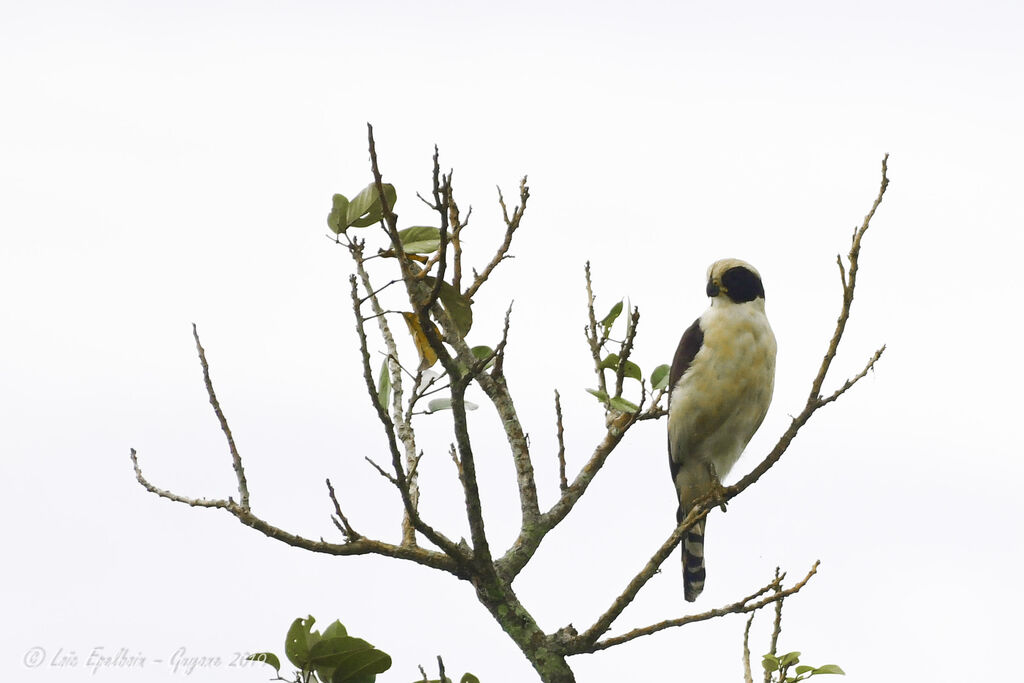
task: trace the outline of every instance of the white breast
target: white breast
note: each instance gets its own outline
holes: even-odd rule
[[[724,478],[735,463],[766,415],[773,394],[776,350],[776,340],[764,312],[763,299],[743,304],[712,305],[699,319],[704,334],[703,343],[686,373],[679,379],[670,396],[669,409],[669,436],[672,459],[682,467],[677,477],[689,482],[694,498],[703,493],[708,463],[712,463],[719,478]]]

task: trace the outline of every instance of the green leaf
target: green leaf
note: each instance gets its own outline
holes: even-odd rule
[[[476,360],[483,360],[491,357],[493,353],[493,349],[487,346],[482,345],[478,346],[471,347],[471,352]],[[491,358],[485,365],[483,369],[487,369],[493,366],[495,358]],[[464,372],[467,368],[463,368]]]
[[[610,327],[621,313],[623,308],[623,303],[621,300],[613,306],[605,317],[599,323],[601,326],[606,328]]]
[[[429,226],[415,226],[399,231],[398,235],[406,253],[425,254],[431,253],[437,251],[440,245],[440,229]]]
[[[355,653],[336,669],[331,679],[331,683],[359,683],[364,680],[373,680],[375,675],[387,671],[392,665],[391,657],[384,652],[374,649]]]
[[[279,676],[280,670],[280,660],[275,654],[267,652],[260,653],[254,653],[245,658],[250,661],[261,662],[271,666],[277,671]]]
[[[431,400],[428,404],[427,412],[430,413],[436,412],[441,410],[452,409],[452,398],[439,398]],[[478,409],[478,405],[469,401],[463,401],[466,410],[469,411]]]
[[[323,638],[326,639],[343,637],[348,635],[344,626],[338,620],[334,620],[323,632]]]
[[[326,681],[342,681],[349,683],[359,680],[372,680],[373,676],[390,668],[391,660],[388,655],[376,649],[365,640],[346,636],[325,638],[311,648],[309,654],[309,667],[316,669],[319,678]]]
[[[380,406],[386,411],[388,407],[388,401],[390,397],[391,385],[390,376],[387,359],[385,359],[382,364],[379,376],[377,390],[377,399]],[[326,638],[331,627],[324,632]],[[341,635],[345,635],[343,626]],[[336,620],[335,624],[341,625]]]
[[[442,280],[438,297],[460,334],[463,338],[468,334],[473,322],[471,306],[473,301],[462,294],[452,285]],[[432,288],[436,280],[430,276],[424,276],[423,281]]]
[[[600,364],[600,369],[609,369],[617,372],[620,361],[619,355],[611,352]],[[640,368],[634,363],[627,360],[625,363],[624,376],[630,378],[640,381],[643,377]]]
[[[603,391],[587,388],[586,391],[596,397],[600,401],[605,404],[609,403],[609,398],[607,394]]]
[[[800,652],[794,651],[795,652],[790,652],[783,655],[779,658],[779,663],[781,667],[786,667],[790,666],[799,662],[799,658]]]
[[[487,346],[483,345],[471,347],[471,352],[477,360],[482,360],[489,357],[493,354],[493,349]]]
[[[460,683],[480,683],[479,679],[475,675],[468,673],[464,674],[460,680]]]
[[[310,648],[314,643],[314,636],[310,629],[315,622],[315,617],[310,616],[305,619],[297,618],[292,624],[287,633],[285,647],[285,654],[291,663],[300,669],[305,669],[308,663]],[[320,640],[320,635],[316,632],[315,640]]]
[[[611,407],[621,412],[628,413],[633,413],[639,411],[639,406],[621,397],[614,397],[610,399],[609,403]]]
[[[638,381],[642,381],[642,372],[638,365],[628,360],[625,362],[624,373],[624,377],[632,378]]]
[[[655,368],[651,374],[650,381],[654,390],[661,390],[667,388],[670,375],[670,366],[666,364],[662,364]]]
[[[779,670],[780,666],[778,658],[769,654],[763,655],[762,664],[766,672],[771,672]]]
[[[347,225],[354,227],[366,227],[376,223],[382,218],[382,210],[375,182],[370,184],[365,188],[349,202],[348,210],[346,215]],[[384,183],[383,188],[385,197],[389,208],[393,210],[396,199],[396,193],[393,185]]]
[[[372,645],[363,639],[346,636],[328,638],[323,639],[310,648],[309,655],[309,665],[314,666],[331,666],[336,667],[346,659],[355,653],[374,649]]]
[[[828,664],[814,669],[813,672],[815,674],[830,674],[845,675],[845,672],[837,665],[832,664]]]
[[[339,234],[345,231],[348,226],[346,222],[349,203],[345,196],[338,194],[334,194],[332,200],[332,208],[329,214],[327,221],[329,227],[335,234]]]
[[[798,675],[809,672],[814,670],[814,667],[806,665],[800,665],[795,668],[795,673]]]

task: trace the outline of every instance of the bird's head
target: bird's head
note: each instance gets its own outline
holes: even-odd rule
[[[706,294],[714,300],[729,301],[738,304],[759,300],[763,302],[765,294],[760,274],[752,265],[741,260],[732,258],[716,261],[708,269]]]

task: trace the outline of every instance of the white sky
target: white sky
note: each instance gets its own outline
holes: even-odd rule
[[[500,237],[494,185],[513,198],[519,177],[528,172],[533,196],[511,260],[476,299],[473,343],[495,343],[507,301],[516,299],[507,369],[549,505],[556,490],[552,389],[562,391],[570,467],[579,467],[602,433],[584,338],[583,263],[592,260],[600,309],[627,295],[643,313],[636,359],[646,371],[670,359],[680,332],[704,309],[703,269],[720,256],[745,257],[762,271],[780,351],[775,403],[732,480],[757,463],[802,404],[839,309],[835,260],[876,194],[882,153],[890,152],[890,190],[867,238],[854,316],[829,387],[858,370],[878,345],[889,344],[877,371],[809,424],[777,467],[708,524],[708,587],[695,607],[683,604],[677,554],[615,626],[614,632],[730,602],[768,581],[776,564],[799,577],[820,557],[820,575],[787,606],[781,648],[801,650],[810,664],[839,663],[853,680],[1003,679],[1019,644],[1022,459],[1011,429],[1020,413],[1018,256],[1022,246],[1024,14],[1017,3],[657,3],[628,3],[192,3],[5,3],[0,28],[0,227],[0,387],[0,509],[7,531],[0,633],[3,670],[22,681],[259,681],[265,673],[228,667],[235,652],[281,648],[290,619],[312,613],[324,624],[335,618],[395,657],[383,681],[409,681],[442,653],[451,674],[472,671],[487,683],[534,680],[530,667],[477,603],[468,584],[392,559],[317,557],[266,539],[219,511],[193,509],[156,498],[135,484],[127,453],[134,446],[151,481],[188,496],[225,497],[234,491],[230,461],[203,389],[188,325],[198,322],[216,384],[247,467],[255,512],[300,535],[337,540],[322,479],[332,477],[352,522],[363,532],[396,540],[401,507],[392,489],[362,461],[365,454],[384,460],[383,439],[363,396],[348,305],[346,254],[323,237],[332,192],[352,194],[369,182],[364,123],[374,122],[385,177],[397,185],[403,225],[431,220],[413,194],[428,189],[432,144],[455,171],[457,198],[475,208],[467,240],[479,264]],[[575,511],[515,585],[544,628],[587,627],[670,532],[675,518],[661,422],[633,430]],[[740,680],[741,616],[669,631],[572,662],[579,681]],[[511,471],[492,409],[472,414],[492,544],[504,548],[519,521]],[[466,534],[441,414],[422,421],[424,514],[452,536]],[[89,670],[83,662],[96,646],[166,660],[176,651],[223,658],[223,666],[185,674],[151,662],[141,671]],[[754,655],[767,650],[768,614],[755,623]],[[21,660],[34,645],[48,653],[44,666],[27,671]],[[59,651],[78,655],[78,666],[52,666]]]

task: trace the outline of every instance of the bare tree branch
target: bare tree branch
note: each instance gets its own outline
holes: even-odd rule
[[[451,227],[451,231],[450,240],[453,247],[453,266],[452,285],[457,292],[462,292],[461,286],[462,278],[462,257],[461,234],[463,230],[468,224],[472,211],[472,206],[468,209],[464,222],[461,218],[459,208],[453,196],[451,196],[449,203],[449,220]]]
[[[245,509],[249,509],[249,493],[241,457],[237,449],[229,426],[215,393],[209,371],[209,367],[205,355],[205,351],[201,344],[195,323],[192,324],[193,333],[203,373],[204,381],[210,402],[214,409],[222,430],[226,437],[232,458],[232,464],[236,477],[241,506]]]
[[[339,556],[375,554],[406,560],[447,572],[460,577],[465,577],[463,568],[450,557],[442,553],[424,548],[401,546],[363,538],[340,544],[311,540],[285,531],[263,520],[232,500],[212,500],[188,498],[158,488],[145,479],[139,466],[135,449],[131,449],[131,457],[137,480],[148,491],[166,499],[196,507],[218,508],[226,510],[243,524],[258,531],[266,536],[291,546],[314,552]]]
[[[212,500],[203,498],[192,498],[178,495],[166,490],[161,489],[150,483],[143,475],[138,462],[136,450],[133,447],[130,451],[130,456],[137,481],[148,491],[154,494],[172,501],[186,504],[193,507],[219,508],[228,509],[231,504],[229,500],[216,499]]]
[[[333,486],[329,478],[325,480],[329,492],[329,496],[334,506],[336,519],[332,519],[338,529],[342,532],[345,537],[346,541],[353,541],[358,540],[363,537],[355,531],[342,511]]]
[[[632,313],[628,316],[627,321],[626,337],[621,346],[621,350],[619,354],[619,361],[616,368],[616,383],[614,395],[618,397],[622,395],[623,385],[628,359],[631,353],[633,346],[640,316],[638,308],[634,307]]]
[[[769,655],[777,656],[777,651],[778,639],[781,633],[782,623],[782,611],[784,599],[780,597],[775,603],[775,618],[770,643]],[[776,586],[772,589],[778,594],[781,590],[781,581],[785,576],[780,574],[780,568],[776,567],[775,573],[776,581]],[[765,671],[764,678],[764,683],[770,683],[770,672]]]
[[[568,483],[566,475],[566,468],[563,419],[559,392],[555,390],[556,430],[559,449],[557,455],[559,467],[559,474],[560,490],[564,493],[568,488]]]
[[[520,181],[520,203],[515,208],[510,218],[500,188],[498,188],[499,198],[499,203],[502,209],[506,230],[504,240],[491,260],[480,274],[476,276],[473,283],[467,288],[465,295],[471,298],[487,279],[500,262],[505,258],[510,247],[514,233],[518,228],[524,213],[529,195],[529,189],[526,175]]]
[[[820,562],[816,561],[804,579],[787,589],[781,590],[759,600],[756,599],[776,586],[774,581],[753,594],[731,604],[701,613],[663,621],[646,627],[635,629],[624,634],[599,641],[590,648],[579,652],[593,652],[612,647],[662,630],[732,614],[750,613],[760,609],[767,605],[790,596],[800,591],[816,572]]]
[[[349,244],[350,253],[355,264],[357,273],[367,294],[363,300],[369,300],[387,351],[387,362],[389,378],[391,386],[391,407],[394,429],[399,440],[403,444],[406,468],[411,471],[411,464],[416,455],[415,434],[410,418],[403,414],[404,391],[401,368],[398,356],[397,345],[386,319],[385,313],[372,286],[363,256],[363,244],[356,239]],[[402,543],[410,545],[416,545],[415,530],[409,515],[404,513],[402,525]],[[419,501],[418,477],[410,475],[408,479],[409,497],[413,507],[418,509]],[[357,317],[357,324],[361,327],[363,323]],[[361,316],[361,309],[357,309],[357,316]]]
[[[398,448],[393,424],[390,417],[383,406],[378,401],[369,361],[369,354],[364,326],[360,310],[356,279],[354,274],[350,279],[353,308],[357,321],[356,328],[360,343],[364,381],[371,401],[377,411],[378,417],[383,426],[392,458],[392,464],[396,484],[400,492],[405,510],[414,528],[425,536],[433,543],[456,561],[465,561],[466,559],[460,548],[454,543],[421,519],[410,495],[407,476],[402,463],[402,456]]]
[[[874,366],[881,357],[887,347],[883,344],[874,354],[862,371],[853,377],[846,380],[846,382],[830,396],[820,400],[819,406],[823,406],[834,401],[864,377],[866,376],[869,371],[873,370]]]
[[[745,626],[743,638],[743,649],[744,683],[753,683],[750,658],[749,639],[749,635],[753,621],[757,612],[752,612]]]
[[[678,544],[686,532],[695,524],[705,517],[708,511],[707,507],[699,505],[694,507],[678,525],[669,537],[647,562],[641,570],[629,583],[621,594],[615,599],[611,605],[595,622],[592,626],[579,636],[576,647],[582,652],[593,646],[634,598],[640,590],[658,570],[661,565]]]
[[[473,377],[493,405],[501,420],[517,473],[517,482],[519,489],[523,529],[533,528],[540,513],[533,466],[528,443],[505,379],[500,373],[500,359],[506,347],[510,310],[506,312],[506,330],[502,341],[495,350],[495,371],[490,374],[481,372]],[[478,362],[465,341],[457,332],[448,315],[440,306],[435,305],[433,313],[440,320],[445,333],[445,341],[455,350],[459,363],[471,369]]]
[[[598,382],[598,388],[601,392],[608,393],[606,382],[601,366],[602,362],[601,355],[601,341],[598,336],[598,324],[595,313],[594,306],[595,299],[592,287],[590,262],[587,261],[585,267],[585,275],[588,317],[589,324],[585,329],[585,331],[593,360]]]
[[[860,227],[855,231],[849,256],[850,266],[843,293],[843,300],[836,327],[821,365],[812,385],[805,407],[793,420],[770,453],[749,473],[734,485],[726,488],[725,500],[733,498],[758,480],[779,460],[803,425],[807,422],[816,410],[837,398],[871,369],[885,350],[884,346],[878,350],[861,373],[846,383],[835,395],[827,399],[821,399],[820,391],[845,329],[853,302],[861,243],[877,208],[881,202],[888,184],[887,171],[887,154],[882,160],[882,177],[878,193],[869,212]]]
[[[639,417],[639,413],[620,414],[610,425],[604,437],[595,449],[590,458],[556,503],[545,513],[537,518],[532,526],[523,529],[514,543],[497,562],[499,574],[507,581],[511,582],[535,553],[537,549],[547,534],[565,518],[586,491],[607,458]]]
[[[849,318],[859,267],[859,256],[863,237],[869,227],[870,222],[882,200],[888,185],[887,170],[888,153],[882,159],[882,175],[879,189],[871,208],[859,228],[854,230],[851,240],[851,247],[848,255],[849,265],[848,278],[844,273],[843,262],[839,258],[839,265],[843,286],[843,303],[832,338],[812,387],[812,398],[820,397],[820,392],[831,363],[835,356]]]

